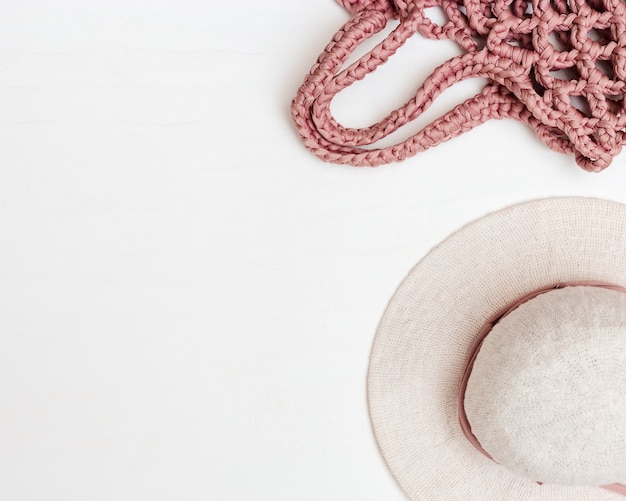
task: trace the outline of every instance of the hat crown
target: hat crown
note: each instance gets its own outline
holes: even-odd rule
[[[626,478],[626,293],[590,286],[579,286],[553,290],[542,294],[521,305],[499,321],[486,337],[477,356],[467,384],[464,406],[473,433],[485,451],[496,461],[514,472],[539,482],[593,486],[623,482]]]

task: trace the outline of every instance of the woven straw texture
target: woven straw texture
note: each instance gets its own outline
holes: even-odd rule
[[[306,147],[325,161],[360,166],[375,166],[401,160],[456,136],[490,119],[513,118],[530,126],[547,146],[558,152],[574,153],[577,163],[587,171],[599,171],[607,167],[622,148],[626,123],[624,92],[626,83],[626,5],[620,0],[350,0],[337,0],[354,15],[337,33],[311,70],[292,103],[293,120]],[[410,38],[418,33],[432,39],[451,39],[465,52],[440,66],[419,86],[411,99],[379,122],[364,128],[346,128],[335,120],[329,108],[333,97],[383,64]],[[481,93],[454,108],[403,142],[384,148],[369,147],[421,115],[444,90],[463,80],[478,77],[487,79],[488,83]],[[351,64],[347,64],[349,57],[362,42],[381,31],[394,18],[401,22],[394,31],[374,49]],[[432,7],[440,7],[448,20],[441,26],[432,23],[425,10]]]
[[[482,446],[495,461],[532,480],[556,484],[596,486],[621,482],[626,476],[626,293],[595,287],[568,287],[543,294],[522,305],[496,324],[484,341],[473,367],[465,395],[465,409],[474,434]]]
[[[463,374],[470,358],[475,338],[489,319],[529,293],[558,283],[592,280],[626,286],[626,206],[613,202],[583,198],[557,198],[520,204],[482,218],[454,234],[430,252],[407,276],[390,302],[378,329],[371,356],[368,380],[368,397],[373,428],[382,453],[390,469],[405,492],[413,501],[557,501],[574,500],[623,501],[623,496],[595,487],[568,487],[551,484],[540,485],[488,459],[470,444],[459,426],[458,395]]]

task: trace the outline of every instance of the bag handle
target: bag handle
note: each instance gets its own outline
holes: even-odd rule
[[[413,98],[379,122],[368,127],[359,129],[342,127],[333,117],[330,110],[331,101],[340,92],[373,71],[388,60],[426,21],[421,9],[413,9],[390,35],[371,51],[345,69],[340,69],[359,45],[384,29],[389,21],[397,17],[395,10],[386,2],[378,1],[362,9],[363,2],[356,3],[338,0],[356,14],[338,32],[323,52],[300,88],[292,104],[292,117],[304,144],[320,158],[327,161],[358,166],[375,166],[407,158],[469,130],[490,119],[501,117],[503,109],[507,108],[519,115],[523,113],[523,106],[517,105],[497,87],[490,85],[480,94],[459,105],[406,140],[390,147],[365,150],[359,147],[373,144],[420,116],[444,90],[461,79],[473,77],[470,62],[473,52],[444,63],[420,86]],[[463,42],[475,42],[468,35]]]
[[[596,171],[606,168],[621,148],[621,136],[600,144],[593,140],[593,131],[577,117],[575,109],[560,102],[561,87],[539,95],[532,80],[532,65],[545,63],[541,58],[546,55],[534,50],[529,35],[524,35],[525,48],[503,43],[511,29],[526,33],[542,20],[537,17],[525,18],[504,12],[503,16],[489,17],[484,0],[465,0],[462,4],[455,0],[422,0],[417,4],[403,0],[337,0],[355,15],[337,33],[320,56],[294,98],[291,109],[293,121],[306,147],[325,161],[356,166],[376,166],[405,159],[468,131],[490,119],[513,118],[530,126],[547,146],[556,151],[575,154],[577,163],[587,170]],[[330,105],[335,95],[383,65],[410,37],[418,32],[429,38],[454,40],[468,52],[444,62],[423,82],[411,99],[378,122],[366,128],[347,128],[338,123],[331,114]],[[420,116],[443,91],[459,81],[476,77],[488,78],[489,82],[481,93],[456,106],[404,141],[385,148],[367,148]],[[400,18],[399,24],[389,36],[368,53],[344,69],[343,65],[360,44],[383,30],[390,20]],[[442,6],[449,20],[442,26],[438,26],[425,16],[424,8]],[[485,40],[485,47],[478,48],[478,38]]]

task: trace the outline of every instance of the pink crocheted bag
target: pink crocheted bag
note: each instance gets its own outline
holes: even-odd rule
[[[528,124],[545,144],[556,151],[575,154],[576,162],[586,170],[596,172],[606,168],[621,150],[625,136],[626,118],[624,97],[626,76],[626,4],[618,0],[337,0],[354,15],[337,33],[321,55],[292,102],[292,117],[306,147],[325,161],[358,166],[374,166],[401,160],[456,136],[492,118],[513,118]],[[454,40],[466,53],[447,61],[432,73],[409,101],[372,126],[359,129],[342,127],[331,115],[330,102],[336,94],[376,69],[417,32],[428,38]],[[489,80],[481,93],[465,101],[405,141],[390,147],[374,149],[364,147],[375,143],[421,115],[445,89],[462,80],[476,77]],[[392,18],[400,20],[397,28],[373,50],[345,68],[341,67],[359,44],[382,30]],[[435,25],[425,14],[425,9],[440,6],[448,19],[442,26]],[[563,80],[550,73],[567,68],[574,78]],[[586,109],[580,110],[572,104],[572,96],[586,101]]]

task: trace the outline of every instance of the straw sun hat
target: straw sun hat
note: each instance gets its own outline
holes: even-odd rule
[[[626,205],[590,198],[554,198],[520,204],[487,216],[465,226],[431,251],[409,274],[394,295],[379,326],[370,361],[368,392],[370,412],[376,438],[389,468],[410,499],[422,501],[486,501],[571,500],[626,501],[626,443],[626,222]]]

